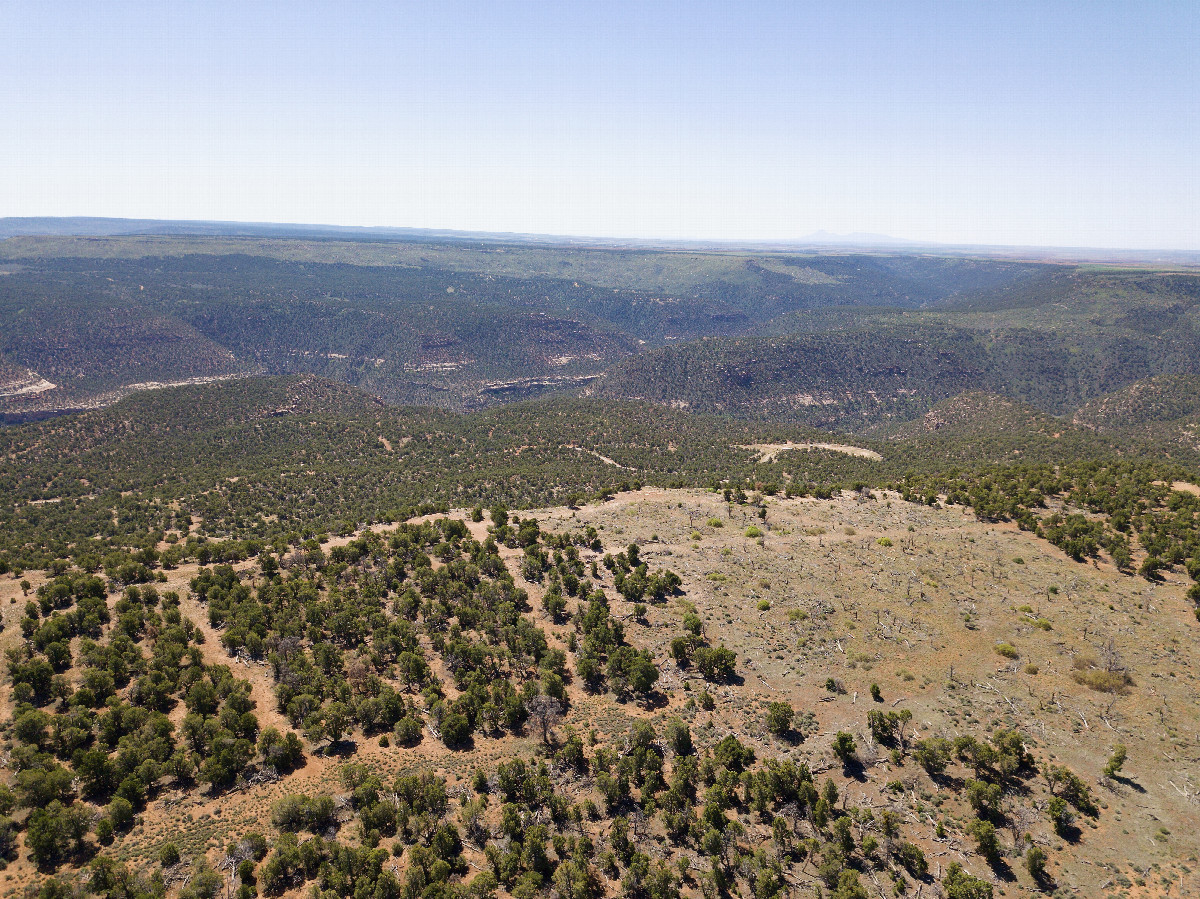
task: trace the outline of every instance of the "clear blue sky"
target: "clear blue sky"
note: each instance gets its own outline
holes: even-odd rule
[[[825,3],[485,2],[26,2],[0,3],[0,215],[87,215],[409,226],[609,236],[787,240],[823,229],[938,241],[1200,249],[1200,2],[829,2]]]

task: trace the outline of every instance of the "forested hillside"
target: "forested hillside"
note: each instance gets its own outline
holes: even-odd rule
[[[867,316],[828,311],[812,316],[788,316],[767,326],[778,336],[699,341],[654,350],[620,361],[594,389],[606,396],[636,398],[740,415],[759,415],[852,431],[883,421],[904,421],[963,391],[992,391],[1058,416],[1138,380],[1166,374],[1196,374],[1200,363],[1200,277],[1150,278],[1138,275],[1074,275],[1057,277],[947,311],[905,312],[874,310]]]
[[[946,479],[985,477],[993,465],[1011,466],[1016,481],[1038,482],[1067,463],[1119,465],[1140,483],[1192,478],[1198,454],[1133,436],[1098,435],[992,394],[966,394],[940,404],[918,421],[849,439],[795,425],[691,414],[648,403],[568,398],[537,400],[468,414],[412,407],[397,409],[353,388],[307,376],[296,378],[248,378],[213,384],[143,392],[101,410],[0,430],[0,561],[11,567],[39,567],[57,555],[101,559],[114,551],[153,545],[169,530],[204,537],[270,539],[295,533],[348,532],[371,522],[399,520],[418,511],[501,501],[516,507],[580,501],[642,485],[702,487],[729,484],[741,489],[830,496],[842,487],[915,485],[923,496],[931,482],[973,504]],[[1005,515],[1040,506],[1020,487]]]
[[[578,389],[645,346],[752,332],[790,314],[819,309],[876,306],[913,309],[1001,284],[1022,283],[1042,277],[1047,267],[996,262],[898,257],[756,257],[655,252],[479,247],[425,243],[352,244],[315,241],[20,238],[0,244],[0,253],[16,267],[0,281],[0,358],[34,372],[53,385],[34,394],[18,393],[15,379],[0,384],[0,406],[8,414],[103,404],[145,384],[256,373],[314,373],[361,387],[391,402],[458,408],[486,406],[547,392]]]
[[[150,542],[91,556],[86,545],[46,544],[55,558],[0,582],[10,696],[0,828],[7,889],[36,896],[214,897],[220,895],[531,897],[554,893],[589,899],[818,895],[856,898],[940,888],[950,897],[1076,889],[1173,884],[1188,873],[1194,805],[1170,790],[1174,759],[1194,751],[1194,619],[1181,575],[1200,577],[1199,500],[1156,481],[1170,469],[1121,463],[1010,467],[912,478],[897,492],[721,479],[709,490],[598,491],[589,501],[530,513],[480,507],[360,530],[351,518],[333,539],[289,517],[284,524],[186,515],[139,523]],[[352,447],[365,416],[388,411],[313,382],[277,381],[256,395],[246,382],[153,393],[86,416],[10,431],[39,438],[7,452],[32,457],[94,441],[87,477],[116,476],[113,432],[131,437],[136,452],[190,433],[195,456],[231,423],[220,395],[234,389],[253,431],[280,420],[341,422]],[[583,417],[569,405],[536,403],[475,416],[491,432],[506,423],[525,443],[569,425],[644,464],[657,453],[626,430]],[[155,507],[174,466],[152,458],[112,511],[117,521]],[[368,507],[377,461],[327,485],[317,497]],[[673,415],[665,425],[685,452],[718,422]],[[754,465],[757,476],[809,465],[808,449],[761,443],[789,461]],[[279,473],[234,468],[224,459],[226,478],[253,490]],[[306,464],[330,473],[336,440],[316,440]],[[406,437],[449,438],[435,412]],[[782,439],[784,432],[752,434],[731,423],[723,439]],[[179,400],[143,430],[140,416],[165,398]],[[1117,854],[1120,832],[1132,829],[1150,838]],[[606,407],[600,419],[632,421],[633,407]],[[561,486],[587,483],[540,460]],[[284,515],[297,498],[278,495],[270,508]],[[493,494],[516,473],[501,466]],[[235,514],[247,494],[227,494]],[[358,480],[367,490],[338,498]]]
[[[0,242],[0,485],[0,893],[30,899],[293,899],[827,899],[1188,896],[1196,870],[1200,568],[1200,297],[1195,275],[912,256],[689,253],[433,240],[307,240],[216,237],[39,238]]]
[[[763,256],[410,241],[384,243],[234,238],[46,238],[15,238],[0,245],[10,271],[0,281],[0,410],[10,421],[60,409],[96,407],[146,387],[259,374],[311,373],[360,387],[388,402],[456,409],[482,408],[552,392],[638,399],[699,411],[772,417],[843,431],[910,419],[967,390],[997,393],[1057,415],[1141,379],[1172,373],[1197,373],[1199,288],[1195,276],[916,256]]]
[[[1172,447],[1185,458],[1200,450],[1200,377],[1186,374],[1172,374],[1141,381],[1085,405],[1075,412],[1072,419],[1074,424],[1091,429],[1109,438],[1133,437],[1151,441],[1166,447]]]

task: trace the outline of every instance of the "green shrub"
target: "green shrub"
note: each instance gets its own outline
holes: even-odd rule
[[[778,736],[785,736],[790,730],[796,712],[788,703],[778,701],[769,703],[766,716],[766,726],[769,732]]]
[[[420,741],[423,731],[423,726],[420,720],[410,716],[404,716],[397,721],[393,729],[393,734],[398,744],[403,745],[412,745]]]
[[[991,884],[966,873],[958,862],[951,862],[948,867],[942,883],[947,899],[993,899],[993,888]]]
[[[857,748],[853,735],[844,731],[840,731],[836,734],[832,744],[832,748],[835,755],[844,765],[848,765],[854,761]]]
[[[134,809],[132,804],[126,799],[122,797],[115,797],[108,806],[108,816],[116,830],[124,830],[132,825],[134,817]]]
[[[1115,694],[1125,693],[1133,682],[1132,678],[1125,672],[1111,671],[1096,669],[1075,670],[1071,676],[1078,683],[1099,692]]]
[[[1027,850],[1025,857],[1025,866],[1032,877],[1037,881],[1041,881],[1046,875],[1047,855],[1040,847],[1032,846]]]
[[[441,722],[441,736],[445,746],[454,747],[461,746],[470,737],[472,730],[470,723],[464,714],[457,713],[451,713]]]
[[[1103,773],[1110,778],[1117,776],[1126,761],[1127,755],[1127,750],[1124,744],[1117,744],[1114,748],[1113,753],[1103,770]]]
[[[1047,807],[1047,815],[1054,831],[1058,835],[1064,837],[1068,835],[1075,819],[1074,814],[1068,805],[1065,799],[1059,796],[1052,796]]]

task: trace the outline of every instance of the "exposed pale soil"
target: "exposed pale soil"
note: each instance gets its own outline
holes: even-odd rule
[[[869,449],[848,445],[828,443],[789,443],[778,444],[757,444],[747,445],[742,448],[757,451],[759,455],[758,461],[765,463],[774,461],[784,452],[791,450],[809,451],[814,450],[825,450],[855,457],[869,459],[875,461],[882,461],[883,457],[878,453]]]

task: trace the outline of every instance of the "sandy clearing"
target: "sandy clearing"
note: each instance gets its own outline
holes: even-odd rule
[[[16,382],[21,385],[14,388],[12,385],[6,385],[3,392],[0,392],[0,398],[34,395],[55,389],[57,385],[44,378],[39,378],[38,380],[27,383]]]
[[[253,376],[253,372],[237,372],[220,375],[202,376],[172,381],[150,381],[127,384],[102,392],[72,399],[59,396],[43,397],[22,410],[33,412],[78,412],[105,408],[136,392],[186,386],[193,386],[238,379]],[[35,391],[25,391],[21,393],[0,393],[0,399],[19,395],[33,396],[48,392],[58,386],[46,381],[49,386]]]
[[[1186,481],[1174,481],[1168,485],[1166,481],[1154,481],[1155,486],[1169,486],[1171,490],[1190,494],[1200,496],[1200,486]]]
[[[592,450],[588,450],[581,447],[570,445],[562,445],[566,448],[572,449],[582,454],[590,455],[607,464],[624,470],[635,471],[638,469],[623,465],[611,458]]]
[[[117,389],[134,391],[163,389],[172,387],[201,385],[246,377],[241,373],[231,373],[231,374],[207,376],[200,376],[179,380],[161,382],[155,381],[138,382],[126,385]]]
[[[778,444],[760,444],[744,445],[740,447],[759,453],[759,462],[771,462],[776,460],[781,453],[791,450],[825,450],[877,461],[883,461],[883,457],[879,453],[865,448],[848,445],[818,442],[814,443],[788,443]]]

